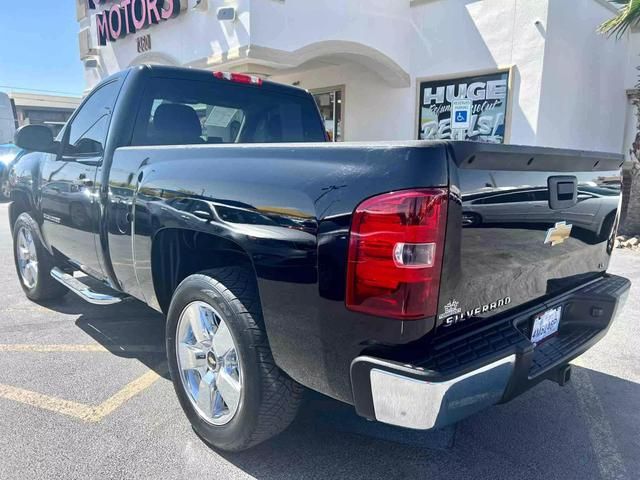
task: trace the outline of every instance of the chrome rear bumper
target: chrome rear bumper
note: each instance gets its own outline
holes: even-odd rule
[[[452,379],[443,381],[429,381],[415,378],[415,368],[370,357],[358,357],[354,362],[352,369],[358,370],[363,368],[369,370],[369,380],[374,419],[381,422],[402,427],[425,430],[453,423],[499,402],[503,396],[514,370],[516,356],[513,354],[499,360]]]
[[[610,275],[551,301],[530,308],[435,347],[427,358],[410,364],[368,355],[359,356],[351,363],[351,377],[354,405],[361,416],[401,427],[425,430],[443,427],[461,420],[492,405],[508,401],[545,379],[551,379],[562,384],[569,378],[567,366],[570,361],[586,351],[603,337],[627,298],[630,284],[627,279]],[[533,315],[561,304],[565,313],[557,335],[536,346],[530,342],[526,333]]]

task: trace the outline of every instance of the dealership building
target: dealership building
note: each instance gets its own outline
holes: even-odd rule
[[[335,141],[356,141],[451,138],[451,104],[464,99],[470,109],[469,128],[461,134],[471,140],[620,152],[625,152],[633,139],[636,123],[631,93],[637,82],[638,49],[630,47],[634,37],[616,41],[596,34],[597,26],[616,12],[605,0],[113,0],[76,0],[81,58],[84,62],[87,91],[103,78],[122,69],[139,64],[158,64],[247,73],[308,89],[315,97],[328,130]]]

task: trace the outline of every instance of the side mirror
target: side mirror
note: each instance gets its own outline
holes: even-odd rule
[[[43,125],[27,125],[22,127],[16,132],[14,142],[19,147],[28,151],[32,151],[50,153],[57,153],[59,144],[54,141],[53,135],[50,129]]]

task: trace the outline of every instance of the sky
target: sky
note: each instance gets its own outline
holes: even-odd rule
[[[78,37],[79,27],[76,19],[75,0],[54,0],[16,1],[0,0],[4,4],[0,12],[0,90],[4,91],[24,89],[49,90],[66,94],[81,95],[85,88],[82,64],[79,57]]]

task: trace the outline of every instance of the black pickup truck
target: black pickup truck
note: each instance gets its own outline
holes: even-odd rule
[[[563,384],[570,379],[570,361],[601,340],[626,298],[630,281],[607,273],[617,221],[619,193],[600,187],[619,175],[622,159],[619,155],[468,142],[330,143],[313,98],[305,91],[245,75],[140,65],[104,80],[84,101],[55,141],[45,127],[25,126],[16,134],[16,144],[28,151],[10,171],[12,205],[10,209],[17,272],[26,296],[35,301],[50,300],[72,291],[92,303],[111,304],[133,297],[166,314],[166,345],[170,371],[179,401],[198,434],[213,446],[228,450],[246,449],[282,431],[294,419],[305,386],[352,405],[362,417],[414,429],[439,428],[514,397],[545,379]]]

